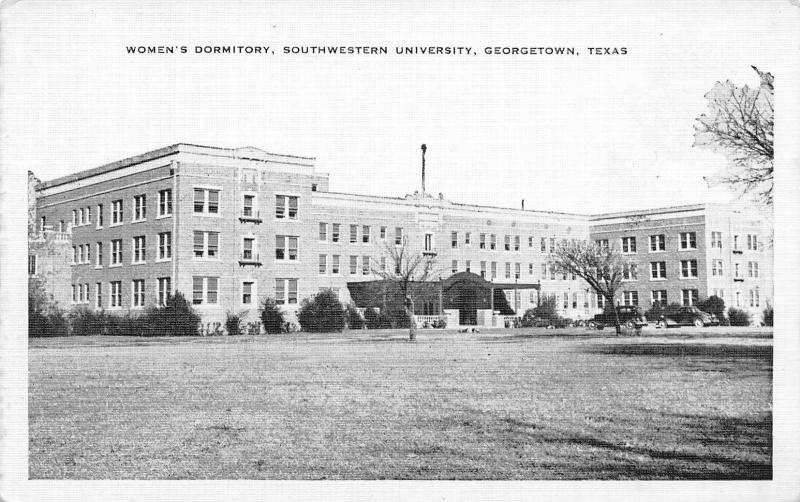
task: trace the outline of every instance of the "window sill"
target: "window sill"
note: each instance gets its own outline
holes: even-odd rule
[[[148,221],[147,219],[139,219],[137,220],[133,220],[130,222],[131,224],[144,223]]]
[[[172,260],[172,258],[170,257],[168,258],[160,258],[155,260],[155,263],[162,263],[171,262]]]
[[[99,270],[103,268],[103,266],[101,265],[98,265],[94,266],[94,268],[95,270]]]
[[[663,278],[650,278],[651,283],[652,282],[665,281],[668,279],[665,277],[661,277]]]
[[[682,277],[679,279],[684,280],[697,280],[700,278],[698,277]]]
[[[116,263],[118,264],[113,264],[109,265],[109,268],[116,268],[121,267],[124,265],[121,263]]]
[[[696,248],[681,248],[677,251],[682,252],[696,251],[699,249],[695,247]]]
[[[172,214],[166,214],[164,215],[160,215],[155,218],[157,220],[164,219],[172,217]]]
[[[664,250],[657,250],[653,251],[653,250],[648,251],[649,254],[653,254],[664,253],[666,252],[665,248]]]
[[[142,261],[138,262],[133,262],[132,261],[131,266],[141,265],[145,265],[148,263],[145,261]]]
[[[113,223],[109,225],[109,228],[114,227],[116,227],[124,225],[124,222],[121,222],[117,223]]]
[[[301,261],[297,260],[285,260],[275,259],[272,263],[279,264],[298,264],[302,263]]]
[[[222,214],[218,213],[197,212],[192,212],[193,216],[203,217],[220,218]]]

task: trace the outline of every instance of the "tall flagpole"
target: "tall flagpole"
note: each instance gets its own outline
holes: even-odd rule
[[[427,148],[425,144],[421,144],[422,156],[422,195],[425,195],[426,192],[425,187],[425,156],[426,150]]]

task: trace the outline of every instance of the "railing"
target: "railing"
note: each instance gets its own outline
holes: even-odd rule
[[[260,259],[260,255],[252,255],[246,258],[243,254],[239,259],[238,262],[240,266],[251,265],[257,266],[259,267],[263,265]]]
[[[260,211],[256,211],[256,212],[249,215],[242,214],[239,218],[240,223],[241,222],[248,222],[257,223],[261,224],[262,220],[260,216]]]
[[[448,317],[450,317],[445,313],[439,315],[415,315],[416,325],[421,326],[427,324],[432,326],[435,323],[437,323],[443,318],[449,321]]]

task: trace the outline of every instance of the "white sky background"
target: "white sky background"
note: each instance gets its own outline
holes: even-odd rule
[[[6,6],[3,30],[5,85],[3,96],[3,166],[22,172],[29,169],[45,180],[180,142],[226,147],[252,145],[271,152],[315,156],[319,170],[330,173],[332,191],[401,196],[419,188],[420,143],[427,143],[427,190],[458,202],[516,207],[526,198],[526,208],[574,212],[599,212],[732,199],[727,189],[709,190],[702,178],[727,165],[724,156],[692,147],[694,119],[706,109],[704,95],[718,79],[758,85],[758,78],[749,65],[774,73],[790,35],[775,28],[779,16],[797,16],[798,9],[785,2],[718,2],[578,4],[447,4],[431,7],[422,2],[372,9],[360,6],[247,2],[22,2]],[[196,45],[270,45],[276,55],[127,55],[128,45]],[[326,55],[289,56],[281,54],[283,45],[390,45],[390,56]],[[575,46],[581,56],[486,56],[481,49],[485,46]],[[480,53],[475,56],[393,56],[391,45],[469,45]],[[589,56],[586,47],[627,46],[628,56]]]

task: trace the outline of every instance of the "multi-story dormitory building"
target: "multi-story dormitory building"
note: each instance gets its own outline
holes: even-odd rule
[[[268,153],[255,148],[226,149],[178,144],[37,185],[36,216],[39,231],[71,235],[71,284],[64,289],[52,288],[60,303],[110,311],[134,311],[162,301],[175,290],[183,292],[206,321],[224,320],[225,313],[247,311],[255,317],[261,298],[271,295],[291,314],[303,299],[329,287],[349,302],[348,283],[376,279],[372,270],[385,264],[385,246],[407,241],[413,249],[436,255],[437,269],[443,278],[458,272],[472,272],[496,283],[535,284],[539,287],[505,291],[508,300],[520,314],[537,302],[539,294],[555,294],[564,316],[583,318],[599,308],[597,298],[580,279],[553,273],[546,264],[548,253],[559,240],[569,238],[617,241],[639,264],[619,301],[649,307],[651,299],[691,303],[719,290],[728,303],[736,302],[754,312],[771,300],[771,263],[764,248],[765,226],[734,212],[699,205],[633,213],[593,216],[459,204],[419,193],[401,198],[370,196],[328,192],[328,174],[316,172],[313,158]],[[650,276],[650,262],[664,263],[666,277]],[[650,235],[663,236],[663,246],[650,253]],[[691,233],[689,248],[681,248],[684,233]]]

